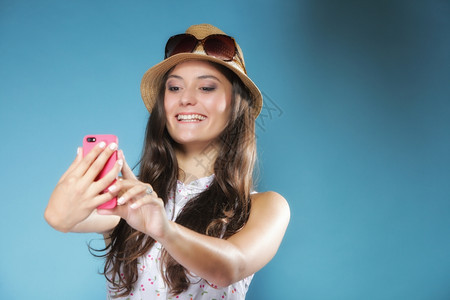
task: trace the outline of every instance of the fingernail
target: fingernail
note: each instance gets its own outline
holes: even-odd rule
[[[120,197],[117,201],[118,205],[123,205],[125,201],[124,197]]]
[[[113,192],[117,190],[117,186],[115,185],[113,185],[109,187],[108,190],[109,192]]]
[[[134,203],[130,205],[130,208],[134,209],[137,208],[137,203]]]
[[[99,143],[99,147],[103,149],[104,147],[105,149],[106,143],[102,141],[102,142]]]
[[[116,150],[118,145],[117,144],[113,142],[113,143],[110,144],[109,147],[111,150]]]
[[[120,159],[116,162],[121,166],[123,166],[123,161],[124,160]]]
[[[80,155],[82,148],[78,147],[77,150],[77,155]]]

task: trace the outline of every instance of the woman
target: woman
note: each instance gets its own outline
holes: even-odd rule
[[[262,96],[255,84],[247,76],[242,52],[236,42],[216,27],[206,24],[192,26],[183,34],[170,38],[166,46],[164,60],[147,71],[141,83],[141,92],[145,104],[150,113],[138,178],[133,174],[122,152],[114,169],[98,182],[93,180],[118,146],[101,144],[83,158],[79,151],[75,160],[60,180],[51,197],[44,217],[55,229],[65,232],[103,232],[107,246],[105,273],[108,283],[108,290],[110,298],[136,299],[171,298],[190,299],[211,298],[244,299],[253,274],[270,261],[278,249],[288,224],[290,214],[288,205],[284,198],[275,192],[255,193],[253,187],[252,173],[256,156],[255,120],[262,107]],[[111,210],[97,210],[96,206],[118,196],[118,206]],[[121,171],[122,176],[106,193],[102,193],[116,178]]]

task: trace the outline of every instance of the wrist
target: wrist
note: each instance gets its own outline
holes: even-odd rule
[[[165,229],[163,230],[162,231],[160,236],[159,237],[155,237],[156,240],[166,247],[172,244],[176,241],[180,239],[176,237],[179,235],[179,225],[173,221],[168,221]]]

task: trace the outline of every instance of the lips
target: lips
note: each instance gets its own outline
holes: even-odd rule
[[[206,116],[200,114],[196,114],[194,113],[192,114],[178,114],[176,117],[178,121],[187,122],[198,122],[202,121],[206,119]]]

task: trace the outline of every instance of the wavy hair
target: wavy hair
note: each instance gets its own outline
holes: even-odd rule
[[[251,205],[250,194],[253,188],[253,171],[256,159],[255,119],[252,113],[252,100],[247,89],[236,75],[225,67],[212,63],[232,83],[232,108],[227,126],[219,136],[210,146],[216,147],[217,155],[214,165],[214,179],[208,188],[189,201],[180,213],[175,222],[199,233],[214,237],[226,239],[241,229],[248,220]],[[140,161],[139,178],[142,182],[150,183],[166,205],[171,194],[175,193],[177,179],[180,172],[175,153],[176,144],[166,129],[166,117],[164,107],[164,97],[166,78],[169,71],[162,82],[156,103],[148,120],[142,156]],[[102,251],[108,251],[102,256],[106,259],[103,273],[119,297],[130,293],[138,279],[138,259],[146,254],[156,242],[149,236],[132,228],[122,219],[110,235],[111,243]],[[189,287],[188,271],[174,259],[163,248],[161,260],[164,281],[173,295],[180,294]]]

